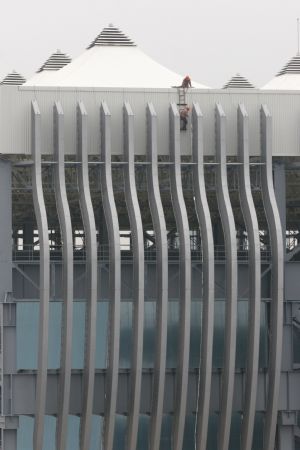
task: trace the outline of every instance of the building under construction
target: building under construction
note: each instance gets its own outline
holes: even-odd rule
[[[116,27],[105,28],[82,55],[73,60],[58,50],[27,83],[16,71],[5,78],[0,87],[0,411],[1,450],[295,450],[300,448],[300,79],[300,55],[295,56],[263,89],[256,89],[239,74],[218,90],[191,81],[193,88],[180,89],[182,77],[153,61]],[[182,129],[182,110],[189,107],[186,131]]]

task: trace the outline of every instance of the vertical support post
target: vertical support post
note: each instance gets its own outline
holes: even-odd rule
[[[193,160],[195,164],[193,171],[193,184],[194,190],[196,211],[200,229],[203,254],[202,262],[203,268],[203,277],[202,281],[203,287],[202,326],[201,351],[199,395],[197,401],[196,450],[206,450],[210,405],[212,370],[213,338],[214,320],[214,242],[210,211],[208,204],[206,193],[203,158],[203,116],[198,104],[194,104],[192,112],[192,138]]]
[[[11,296],[12,288],[12,192],[11,187],[12,184],[11,175],[12,170],[10,161],[0,161],[0,211],[4,212],[0,217],[0,227],[1,231],[0,236],[0,329],[1,336],[0,349],[0,378],[1,400],[1,422],[2,448],[6,450],[17,450],[17,437],[18,417],[4,415],[12,413],[4,410],[5,399],[10,398],[11,394],[7,388],[5,391],[4,374],[10,375],[16,372],[16,304],[12,302]]]
[[[280,217],[276,201],[273,183],[272,162],[272,118],[266,105],[261,106],[261,143],[262,161],[264,164],[262,167],[262,197],[271,240],[272,265],[271,292],[271,315],[270,324],[268,382],[268,391],[266,413],[264,431],[264,445],[263,450],[274,450],[276,433],[281,370],[283,327],[284,273],[284,259],[282,229]]]
[[[283,245],[284,255],[286,252],[286,177],[285,166],[284,162],[275,162],[273,169],[274,188],[277,205],[281,222],[283,239]]]
[[[249,298],[248,303],[249,319],[247,361],[246,381],[244,405],[244,410],[241,437],[241,450],[252,450],[252,445],[256,404],[258,376],[259,352],[260,330],[261,290],[261,263],[260,250],[259,227],[254,203],[251,190],[249,150],[249,119],[244,105],[239,105],[238,110],[238,162],[242,164],[239,167],[239,189],[240,203],[247,233],[249,248]]]
[[[34,210],[36,218],[39,237],[40,253],[40,279],[39,283],[40,287],[39,322],[38,361],[36,388],[36,411],[34,429],[34,435],[33,450],[39,450],[43,447],[44,421],[46,402],[47,376],[48,350],[49,318],[50,275],[50,257],[48,231],[48,225],[44,198],[43,194],[41,156],[41,145],[42,141],[41,132],[41,118],[37,101],[32,101],[32,129],[31,133],[32,145],[32,151],[34,162],[32,172],[32,183]]]
[[[144,247],[143,228],[141,214],[139,206],[135,180],[134,149],[134,116],[130,104],[124,103],[124,156],[127,164],[124,168],[125,197],[129,218],[131,230],[133,254],[133,353],[131,369],[131,396],[129,414],[129,419],[127,441],[127,450],[136,450],[141,392],[143,345],[144,319]]]
[[[55,193],[58,216],[62,240],[62,250],[63,266],[62,270],[63,288],[62,296],[63,302],[62,308],[61,353],[61,363],[59,387],[59,408],[57,422],[56,440],[57,444],[57,450],[65,450],[66,446],[68,426],[68,419],[70,399],[71,369],[72,345],[73,307],[73,250],[72,227],[70,211],[67,197],[65,177],[64,126],[64,115],[62,107],[60,103],[56,102],[54,106],[53,116],[54,122],[54,154],[56,163],[55,168]]]
[[[191,257],[190,244],[189,225],[187,212],[183,194],[181,175],[180,133],[180,118],[177,106],[173,103],[169,107],[170,131],[170,160],[171,164],[170,177],[172,200],[175,218],[179,237],[180,279],[180,290],[179,345],[178,366],[176,378],[176,384],[175,405],[173,431],[173,450],[182,450],[185,425],[188,382],[190,341],[191,301]]]
[[[222,377],[221,406],[220,411],[219,450],[228,450],[229,445],[232,411],[235,371],[236,343],[237,313],[237,253],[236,232],[234,218],[229,193],[227,179],[226,144],[226,117],[221,105],[217,104],[216,109],[216,160],[218,164],[217,169],[217,196],[219,211],[223,229],[225,243],[226,263],[225,267],[226,273],[226,297],[225,330],[224,365]]]
[[[166,225],[159,186],[157,143],[157,116],[152,104],[147,104],[147,160],[149,164],[147,167],[147,180],[149,204],[152,218],[156,244],[157,288],[156,327],[156,354],[154,372],[153,393],[152,410],[150,432],[150,443],[149,450],[154,450],[158,449],[160,445],[160,441],[163,412],[165,381],[167,338],[168,306],[168,249]]]
[[[120,340],[120,316],[121,282],[121,265],[120,242],[120,234],[118,216],[114,196],[112,178],[111,155],[111,116],[107,105],[104,101],[101,105],[100,115],[101,121],[101,163],[101,189],[106,226],[108,234],[109,250],[109,289],[110,307],[108,356],[109,360],[108,367],[106,387],[106,402],[103,441],[103,445],[106,450],[113,450],[114,434],[118,387],[119,354]]]
[[[80,450],[86,450],[90,448],[92,418],[94,395],[95,371],[96,339],[97,305],[97,251],[96,228],[93,208],[92,204],[89,184],[88,161],[88,146],[87,113],[83,103],[79,102],[77,108],[77,156],[79,164],[77,173],[78,177],[79,199],[85,236],[86,254],[86,313],[85,336],[85,356],[83,384],[82,415],[80,429]]]

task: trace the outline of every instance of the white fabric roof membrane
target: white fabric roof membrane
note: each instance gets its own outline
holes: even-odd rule
[[[260,89],[271,90],[300,90],[300,55],[298,54],[290,60],[276,76],[276,77],[271,80],[264,86]]]
[[[116,88],[169,88],[173,86],[180,86],[182,82],[183,76],[175,73],[156,62],[149,57],[144,53],[128,38],[116,28],[112,27],[105,28],[84,53],[79,56],[66,66],[57,71],[46,71],[36,75],[27,81],[26,86],[73,87],[93,87]],[[209,89],[207,86],[197,83],[192,80],[193,87],[201,89]]]

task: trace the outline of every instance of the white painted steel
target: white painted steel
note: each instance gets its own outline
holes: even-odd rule
[[[44,424],[46,405],[47,379],[48,349],[49,325],[49,306],[50,284],[50,255],[48,233],[48,225],[42,183],[41,150],[42,141],[41,128],[41,117],[38,104],[35,100],[31,106],[32,116],[31,129],[32,151],[34,162],[32,169],[32,186],[33,200],[39,238],[40,254],[39,297],[40,295],[39,310],[39,327],[38,350],[38,361],[36,387],[36,409],[34,426],[33,445],[33,450],[39,450],[43,447],[44,429]]]
[[[147,160],[150,164],[147,167],[147,181],[149,204],[152,218],[155,237],[157,275],[156,329],[156,352],[154,372],[150,434],[149,450],[155,450],[159,448],[160,442],[163,413],[165,382],[167,339],[168,305],[168,248],[166,224],[164,214],[159,185],[158,158],[157,135],[157,116],[153,104],[148,104],[147,109],[147,125],[148,129],[147,140]]]
[[[262,167],[262,195],[266,217],[268,224],[271,244],[272,260],[271,308],[270,321],[269,346],[268,383],[268,392],[264,430],[264,445],[263,450],[274,450],[275,446],[276,429],[277,421],[281,371],[283,328],[283,311],[284,289],[284,263],[283,238],[281,222],[276,200],[273,183],[272,158],[272,117],[266,105],[262,105],[261,110],[261,157],[264,164]]]
[[[174,419],[172,437],[172,446],[173,450],[182,450],[185,425],[188,383],[190,341],[191,313],[191,257],[189,227],[188,217],[183,194],[181,175],[180,136],[180,118],[178,110],[175,104],[171,103],[169,110],[170,118],[170,161],[173,163],[170,168],[170,181],[172,201],[179,239],[180,279],[180,300],[179,333],[179,343],[178,364],[176,376],[176,389],[175,398]]]
[[[124,168],[125,198],[129,217],[132,241],[133,259],[133,292],[132,296],[133,306],[133,338],[132,353],[131,376],[130,407],[129,412],[128,427],[126,446],[127,450],[136,450],[141,393],[143,350],[144,316],[144,245],[143,228],[140,208],[138,201],[135,179],[134,148],[134,115],[129,103],[124,103],[124,156],[126,164]]]
[[[92,414],[93,410],[94,394],[95,368],[96,342],[97,302],[97,250],[96,227],[89,185],[88,162],[87,144],[88,134],[87,112],[83,103],[79,101],[77,109],[78,142],[77,151],[77,158],[80,163],[77,170],[79,194],[79,199],[85,235],[86,255],[86,312],[85,335],[85,346],[83,384],[82,413],[80,428],[80,450],[85,450],[89,449],[91,437]]]
[[[225,324],[224,365],[222,376],[220,415],[218,443],[220,450],[228,450],[229,444],[232,415],[233,394],[234,390],[236,346],[237,308],[237,253],[236,232],[234,218],[229,193],[227,179],[226,140],[226,118],[222,105],[216,104],[216,157],[217,167],[216,188],[218,205],[224,236],[226,260],[225,266],[226,272],[226,301]]]
[[[107,105],[104,101],[101,105],[101,160],[104,164],[101,165],[101,189],[105,219],[107,228],[109,247],[109,294],[110,304],[109,325],[108,366],[106,386],[106,401],[104,421],[103,445],[106,450],[113,450],[115,422],[118,388],[119,353],[120,341],[120,310],[121,288],[121,268],[120,235],[118,217],[113,191],[111,159],[111,116]]]
[[[249,325],[248,336],[247,363],[244,408],[241,435],[241,450],[252,450],[252,445],[256,406],[259,357],[260,327],[261,293],[261,265],[260,246],[259,227],[254,203],[251,190],[249,148],[249,119],[244,105],[239,105],[238,110],[238,145],[239,149],[238,160],[242,165],[239,168],[239,187],[240,203],[246,228],[249,247],[249,296],[248,305],[249,317],[248,321]]]
[[[73,238],[71,218],[66,189],[65,171],[64,124],[64,114],[60,102],[56,102],[54,106],[54,152],[56,164],[55,167],[55,193],[58,217],[59,221],[62,241],[62,256],[63,260],[62,271],[63,290],[62,294],[63,302],[62,309],[61,348],[61,362],[59,388],[59,410],[57,418],[56,437],[57,450],[66,450],[68,431],[68,419],[70,400],[71,370],[72,348],[73,308]]]
[[[194,102],[192,113],[192,138],[193,160],[195,164],[193,171],[193,186],[195,198],[196,213],[198,218],[202,242],[203,260],[202,265],[203,269],[202,287],[203,285],[202,320],[201,349],[199,394],[197,401],[196,445],[196,450],[206,450],[210,406],[212,371],[213,341],[214,319],[214,299],[215,293],[214,282],[214,242],[210,211],[208,204],[206,193],[205,178],[203,160],[203,116],[198,104]]]

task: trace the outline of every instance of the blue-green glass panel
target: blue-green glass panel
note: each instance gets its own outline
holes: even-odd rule
[[[218,450],[218,443],[217,439],[218,433],[218,424],[219,418],[218,414],[214,413],[211,413],[209,419],[208,429],[207,444],[207,449],[212,450]]]
[[[32,450],[33,442],[33,437],[34,421],[33,417],[21,416],[19,418],[19,427],[17,430],[17,449],[20,450]]]
[[[155,340],[156,332],[156,302],[147,301],[145,304],[145,310],[144,331],[143,354],[143,368],[153,368],[154,366],[155,353],[156,339]]]
[[[109,302],[98,302],[97,309],[97,323],[96,346],[96,369],[103,369],[107,367],[107,359],[108,329],[109,307]]]
[[[132,347],[132,302],[121,302],[121,318],[120,341],[120,351],[119,364],[121,369],[127,369],[131,367]]]
[[[38,342],[38,332],[39,310],[37,303],[29,302],[18,302],[16,309],[16,322],[17,326],[16,330],[17,348],[17,369],[23,369],[28,370],[37,368]]]
[[[168,306],[168,322],[167,345],[167,368],[176,368],[178,361],[178,334],[179,312],[179,305],[178,301],[169,301]]]
[[[260,412],[256,412],[255,417],[254,430],[253,437],[252,450],[261,450],[263,447],[263,438],[264,418],[264,414]]]
[[[52,416],[46,416],[45,415],[44,428],[43,450],[53,450],[56,446],[55,442],[56,424],[56,418]]]
[[[49,338],[48,361],[48,369],[58,369],[60,366],[61,339],[61,331],[62,309],[62,302],[51,302],[49,309]]]
[[[191,305],[191,323],[190,346],[190,357],[189,366],[192,368],[198,368],[200,365],[200,355],[201,345],[202,311],[202,302],[198,301],[193,301]]]
[[[74,331],[72,337],[72,369],[82,369],[84,365],[84,348],[85,326],[85,302],[74,302],[73,313],[73,329]]]
[[[91,438],[89,450],[102,450],[101,434],[102,428],[102,418],[99,416],[93,415],[92,420]]]
[[[172,426],[172,416],[170,415],[164,415],[163,417],[161,433],[160,450],[171,450],[171,446]]]
[[[80,422],[80,418],[76,416],[72,415],[68,415],[68,425],[67,446],[67,450],[79,450],[79,436]]]
[[[116,415],[115,427],[114,440],[114,444],[113,449],[116,450],[125,450],[126,444],[126,438],[127,424],[128,420],[126,416],[120,415]]]
[[[138,441],[137,439],[137,450],[147,450],[149,446],[148,447],[149,439],[149,433],[150,417],[146,415],[140,415],[139,418]]]
[[[236,412],[235,411],[232,415],[232,420],[231,424],[230,437],[229,448],[232,449],[236,450],[240,450],[240,446],[241,428],[241,414]]]
[[[185,428],[183,446],[183,450],[187,450],[194,449],[195,447],[195,420],[196,416],[194,415],[187,415],[186,417]]]

